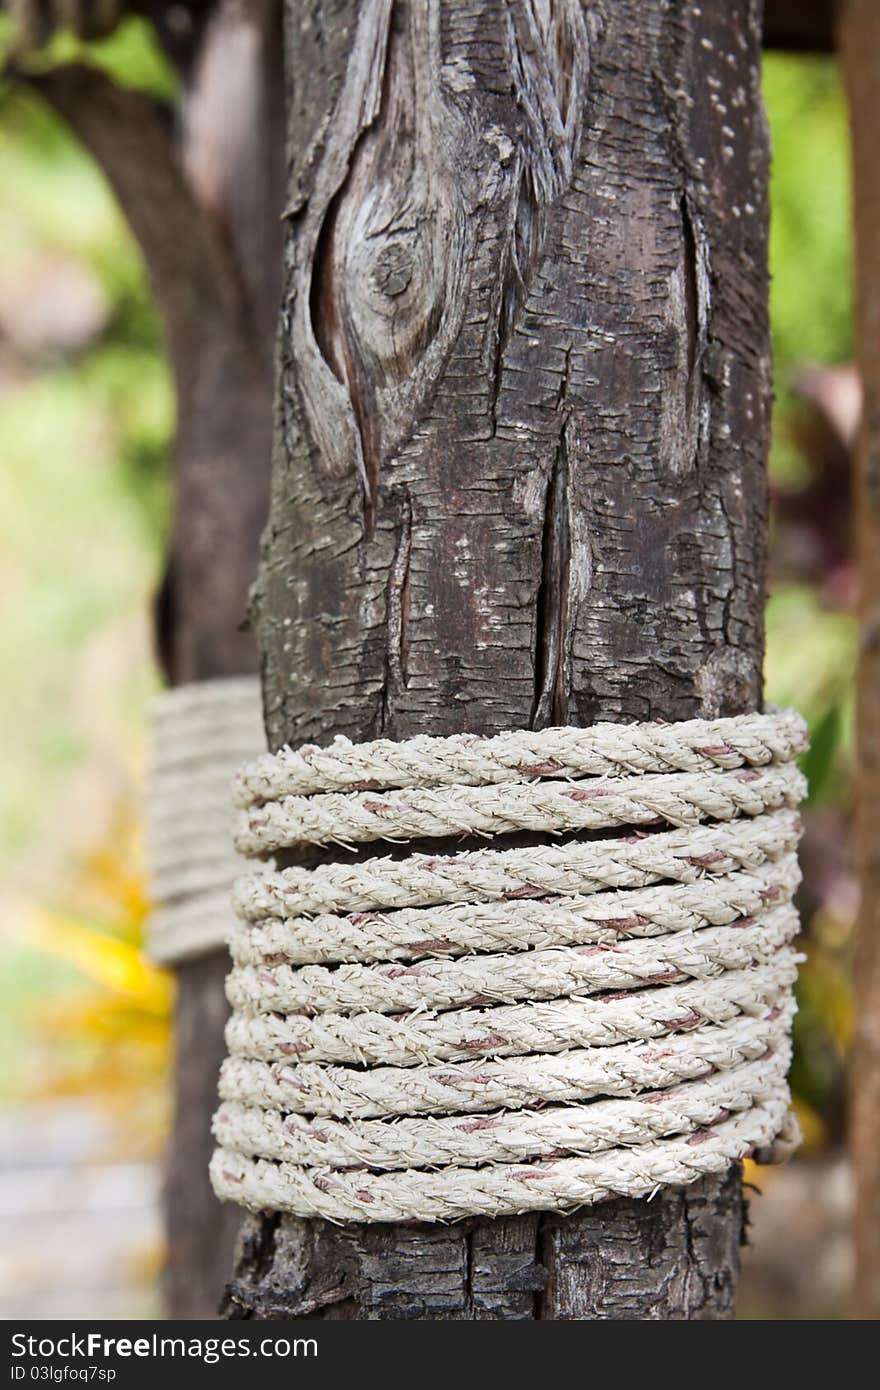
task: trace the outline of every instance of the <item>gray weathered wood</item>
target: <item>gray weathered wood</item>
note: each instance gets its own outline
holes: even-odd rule
[[[467,6],[436,0],[287,0],[287,84],[291,106],[285,287],[272,508],[256,607],[270,743],[470,730],[741,712],[761,701],[769,369],[766,255],[767,136],[759,89],[760,13],[756,0],[472,1]],[[743,1212],[738,1172],[642,1203],[621,1200],[564,1218],[549,1215],[435,1226],[337,1228],[270,1214],[248,1222],[226,1309],[231,1317],[413,1318],[722,1318],[732,1316]]]

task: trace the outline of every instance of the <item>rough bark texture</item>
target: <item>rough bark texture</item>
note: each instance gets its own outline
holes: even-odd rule
[[[176,140],[168,113],[82,64],[57,67],[40,77],[29,77],[93,153],[113,188],[141,248],[164,323],[177,397],[178,424],[173,454],[174,518],[167,570],[158,601],[157,634],[162,664],[172,685],[257,670],[256,644],[244,621],[268,504],[272,409],[272,366],[280,283],[283,132],[279,13],[272,0],[232,1],[207,12],[203,4],[179,7],[175,23],[166,30],[167,5],[152,4],[149,10],[163,37],[171,32],[183,82]],[[226,954],[219,952],[182,965],[177,974],[173,1131],[166,1165],[167,1309],[175,1317],[212,1317],[216,1311],[239,1228],[238,1213],[217,1203],[207,1178],[217,1074],[224,1051]]]
[[[760,703],[769,378],[766,255],[767,139],[759,89],[760,10],[754,0],[475,1],[467,6],[432,0],[288,0],[287,90],[292,96],[284,308],[272,507],[256,606],[270,743],[547,725],[740,712]],[[406,1318],[722,1318],[732,1316],[743,1209],[739,1172],[644,1202],[622,1200],[566,1218],[535,1216],[437,1226],[338,1228],[271,1214],[248,1222],[226,1309],[231,1317]]]
[[[880,1318],[880,841],[877,834],[880,823],[880,166],[877,149],[877,132],[880,119],[880,10],[872,0],[850,0],[842,7],[841,40],[852,132],[856,249],[857,354],[864,395],[861,435],[857,457],[856,506],[860,582],[861,636],[858,689],[857,823],[861,897],[855,970],[856,1018],[851,1074],[851,1147],[856,1189],[853,1227],[856,1258],[853,1315],[865,1319]]]

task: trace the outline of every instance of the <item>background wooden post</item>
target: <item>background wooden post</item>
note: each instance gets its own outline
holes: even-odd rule
[[[177,428],[172,461],[174,508],[167,571],[157,603],[157,637],[162,666],[171,685],[257,671],[257,649],[245,620],[268,503],[273,365],[280,279],[284,135],[279,10],[274,0],[177,5],[173,25],[166,24],[170,7],[157,1],[147,7],[181,75],[181,94],[173,122],[155,103],[83,64],[64,64],[27,78],[68,122],[106,174],[141,248],[164,324],[177,398]],[[240,1225],[237,1213],[215,1200],[206,1174],[212,1146],[210,1131],[227,1009],[223,988],[229,957],[218,950],[178,967],[175,1015],[174,1120],[166,1165],[165,1199],[167,1240],[166,1305],[171,1317],[214,1317]],[[91,32],[87,6],[81,22]]]
[[[857,689],[858,725],[855,776],[861,903],[854,974],[855,1024],[851,1073],[851,1150],[855,1181],[853,1234],[855,1251],[853,1315],[865,1319],[880,1318],[880,155],[876,143],[880,118],[880,8],[870,0],[848,0],[841,8],[840,32],[844,75],[848,95],[852,136],[856,258],[857,354],[864,399],[856,476],[856,524],[859,565],[861,639]]]
[[[765,475],[770,384],[766,258],[767,137],[759,87],[761,16],[756,0],[615,0],[615,4],[356,0],[312,7],[308,27],[289,0],[285,87],[292,99],[284,302],[271,518],[256,607],[270,744],[538,725],[738,713],[760,704],[766,538]],[[738,1169],[645,1203],[622,1200],[566,1218],[536,1216],[438,1226],[336,1227],[274,1215],[248,1221],[226,1308],[231,1316],[361,1318],[726,1318],[733,1310],[743,1209]]]

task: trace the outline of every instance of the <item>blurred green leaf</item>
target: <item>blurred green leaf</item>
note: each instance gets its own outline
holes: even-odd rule
[[[91,63],[123,85],[139,89],[161,100],[172,100],[177,93],[179,83],[174,69],[160,47],[153,27],[145,18],[131,15],[126,17],[110,35],[102,39],[86,41],[77,38],[69,29],[61,28],[55,31],[46,45],[36,53],[26,55],[22,61],[25,65],[44,70],[60,63],[78,61]],[[15,40],[15,23],[8,15],[0,14],[0,53],[9,51]]]
[[[841,741],[842,721],[840,705],[832,704],[810,732],[810,747],[800,764],[809,784],[809,792],[806,804],[811,805],[821,799],[828,782]]]

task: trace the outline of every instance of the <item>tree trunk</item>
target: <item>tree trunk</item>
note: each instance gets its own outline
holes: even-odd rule
[[[176,142],[167,119],[149,100],[78,64],[56,66],[40,77],[29,77],[94,155],[117,195],[141,249],[163,319],[177,396],[177,431],[173,452],[174,512],[168,564],[157,607],[157,638],[164,672],[172,685],[257,671],[257,648],[245,620],[268,503],[271,444],[273,355],[280,284],[283,132],[280,14],[274,0],[224,0],[215,6],[177,6],[176,20],[165,34],[166,5],[148,6],[161,36],[168,38],[183,81]],[[224,1053],[226,952],[216,951],[178,967],[175,1015],[174,1119],[167,1160],[165,1196],[167,1237],[166,1302],[171,1317],[214,1317],[238,1234],[239,1213],[216,1202],[207,1177],[218,1070]]]
[[[203,314],[190,315],[188,326],[194,341],[186,363],[176,360],[179,429],[175,455],[176,502],[174,528],[160,621],[172,685],[256,671],[257,647],[246,622],[250,586],[255,578],[260,536],[267,517],[272,421],[272,366],[279,293],[283,129],[279,18],[274,2],[249,6],[221,5],[206,31],[184,102],[184,155],[191,184],[222,224],[232,249],[245,310],[234,334],[227,324],[216,336],[207,331]],[[212,1147],[210,1120],[214,1109],[228,1008],[223,990],[229,955],[218,950],[178,966],[175,1020],[174,1123],[166,1163],[166,1301],[169,1317],[214,1318],[239,1228],[239,1213],[216,1202],[206,1173]]]
[[[286,89],[292,96],[285,282],[271,518],[256,607],[269,743],[495,730],[563,723],[734,714],[760,705],[766,536],[765,477],[769,400],[766,247],[767,136],[759,88],[761,22],[757,0],[617,0],[613,3],[409,0],[340,0],[303,7],[287,0]],[[230,1317],[499,1319],[727,1318],[733,1310],[743,1209],[739,1171],[644,1201],[620,1200],[570,1216],[538,1215],[437,1225],[335,1227],[276,1214],[249,1219],[226,1307]]]
[[[857,822],[861,898],[854,979],[856,998],[851,1077],[851,1146],[856,1188],[853,1229],[856,1259],[853,1316],[864,1319],[880,1318],[880,855],[877,848],[880,819],[880,165],[877,148],[877,130],[880,117],[880,11],[873,0],[848,0],[840,12],[843,67],[849,100],[852,135],[856,254],[857,350],[864,395],[861,436],[857,455],[856,506],[860,585],[861,644],[858,673]]]

